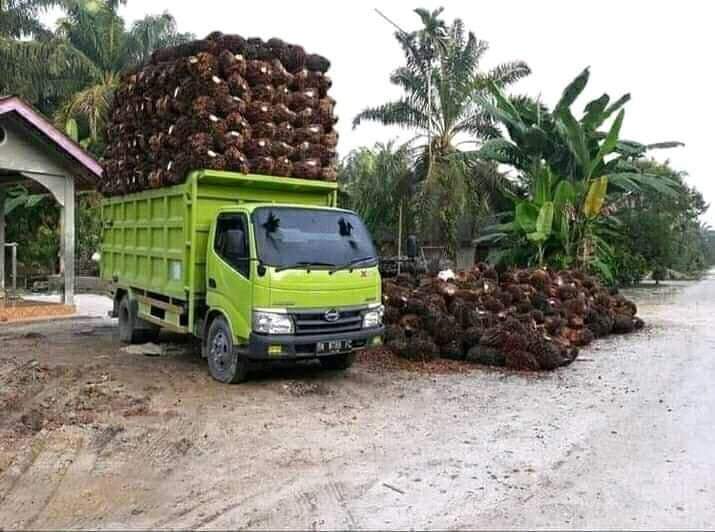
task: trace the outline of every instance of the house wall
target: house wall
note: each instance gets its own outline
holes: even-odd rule
[[[65,265],[65,304],[72,304],[74,292],[74,253],[75,247],[74,230],[74,205],[75,187],[74,178],[68,172],[68,162],[54,149],[41,141],[33,129],[15,119],[9,114],[0,117],[0,188],[5,183],[18,182],[18,175],[34,180],[49,190],[62,207],[63,225],[62,243],[64,251]],[[0,252],[0,278],[4,282],[5,254]],[[4,250],[4,229],[0,233],[0,250]],[[0,209],[0,218],[4,219],[4,209]]]
[[[9,115],[0,116],[0,126],[5,132],[5,137],[0,146],[0,169],[15,169],[20,171],[67,177],[67,165],[60,155],[29,133],[28,128],[24,127]]]

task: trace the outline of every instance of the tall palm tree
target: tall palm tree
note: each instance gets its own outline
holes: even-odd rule
[[[20,40],[11,35],[0,40],[0,93],[15,93],[23,96],[48,114],[54,114],[58,124],[63,126],[72,118],[79,123],[82,136],[88,136],[95,151],[101,151],[101,134],[112,94],[122,70],[145,62],[155,48],[179,43],[194,38],[189,34],[178,33],[174,18],[168,13],[146,17],[136,22],[129,29],[117,12],[119,5],[126,2],[118,0],[66,0],[48,1],[12,0],[17,6],[17,12],[36,16],[44,6],[54,5],[62,8],[64,13],[54,32],[47,32],[32,40]],[[21,11],[20,4],[34,4]],[[27,35],[33,26],[28,26],[22,35]]]
[[[56,33],[74,49],[88,59],[91,65],[83,88],[66,99],[55,114],[56,122],[61,126],[74,119],[78,122],[83,133],[89,140],[89,146],[98,152],[102,151],[102,135],[113,93],[119,81],[119,73],[123,70],[146,62],[155,48],[181,43],[194,37],[190,34],[177,33],[175,19],[166,12],[160,15],[149,15],[135,23],[127,30],[124,21],[115,11],[116,2],[107,1],[99,4],[85,0],[80,0],[67,12],[67,16],[59,21]]]
[[[426,237],[445,240],[452,251],[456,246],[456,232],[457,220],[464,210],[469,189],[483,195],[489,192],[486,183],[469,183],[473,160],[458,146],[500,136],[492,116],[481,106],[477,96],[485,94],[491,82],[504,87],[530,74],[527,64],[519,61],[502,64],[486,72],[479,69],[480,62],[489,45],[466,30],[462,20],[456,19],[449,25],[438,18],[442,11],[415,10],[424,25],[420,30],[409,33],[397,31],[395,36],[405,55],[406,63],[392,73],[390,81],[402,89],[404,96],[398,100],[364,110],[354,118],[353,128],[366,120],[399,127],[415,132],[416,173],[420,183],[420,226]]]
[[[0,39],[8,38],[13,39],[48,36],[51,32],[39,21],[39,16],[48,10],[61,4],[61,0],[0,0]]]

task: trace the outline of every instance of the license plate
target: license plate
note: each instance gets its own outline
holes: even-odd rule
[[[317,345],[317,353],[322,354],[334,353],[338,353],[348,351],[352,348],[352,340],[332,340],[325,342],[319,342]]]

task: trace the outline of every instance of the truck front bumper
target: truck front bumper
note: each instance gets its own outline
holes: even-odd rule
[[[331,334],[311,335],[266,335],[250,333],[248,345],[238,350],[252,360],[270,360],[312,358],[337,354],[334,352],[318,353],[318,344],[325,342],[349,340],[352,344],[351,350],[342,352],[350,352],[381,344],[385,328],[380,327],[365,329],[358,331]]]

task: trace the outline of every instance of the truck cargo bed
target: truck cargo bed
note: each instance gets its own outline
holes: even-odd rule
[[[103,232],[101,278],[118,286],[131,287],[174,301],[186,301],[191,304],[205,293],[205,268],[207,240],[211,222],[220,208],[247,202],[271,202],[318,206],[337,206],[337,183],[331,182],[203,170],[191,173],[184,184],[110,198],[104,201],[102,208]]]

